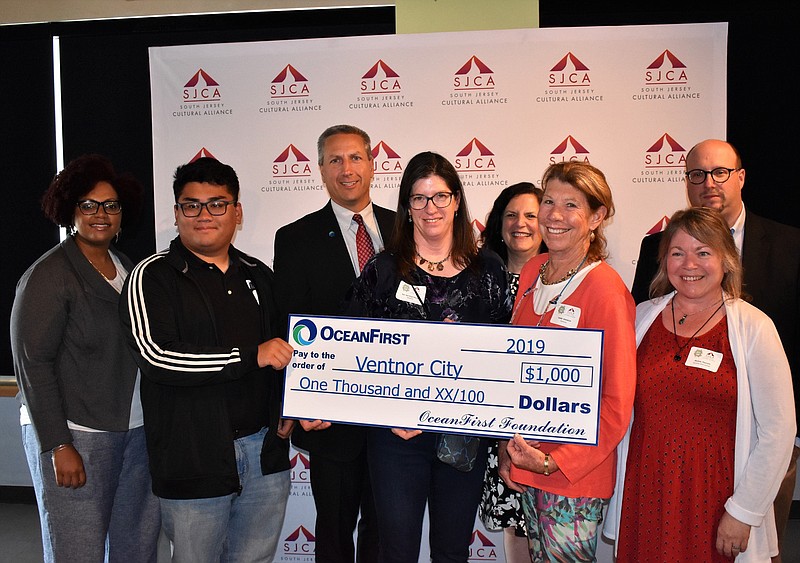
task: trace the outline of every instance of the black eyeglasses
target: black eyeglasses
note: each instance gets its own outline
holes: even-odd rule
[[[734,168],[718,167],[711,170],[695,169],[689,171],[685,174],[690,183],[698,185],[704,183],[708,175],[710,175],[715,183],[725,183],[729,178],[731,173],[741,169],[739,168]]]
[[[444,208],[449,206],[452,200],[453,193],[449,192],[439,192],[430,197],[419,194],[413,195],[409,197],[409,204],[412,209],[421,210],[428,206],[428,202],[432,201],[437,208]]]
[[[122,209],[121,203],[117,200],[106,200],[101,202],[94,200],[88,199],[77,202],[77,206],[81,213],[85,215],[92,215],[96,214],[101,206],[107,214],[114,215],[119,214]]]
[[[196,217],[200,215],[204,206],[212,216],[220,216],[225,215],[228,205],[234,205],[238,202],[233,201],[219,200],[213,200],[206,202],[201,202],[193,201],[180,203],[176,203],[174,207],[180,208],[184,216],[190,218]]]

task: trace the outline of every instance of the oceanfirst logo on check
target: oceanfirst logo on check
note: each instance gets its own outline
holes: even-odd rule
[[[324,341],[353,342],[402,346],[407,345],[410,337],[408,333],[386,332],[374,327],[368,330],[352,330],[338,329],[325,325],[319,329],[311,319],[302,319],[295,323],[292,333],[293,341],[302,346],[307,346],[314,342],[318,336]]]

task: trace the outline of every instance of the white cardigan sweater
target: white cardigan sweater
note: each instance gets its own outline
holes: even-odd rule
[[[737,373],[737,404],[733,495],[726,500],[725,509],[732,517],[752,526],[747,550],[736,558],[737,563],[769,562],[771,556],[777,555],[778,549],[772,504],[786,472],[794,442],[796,428],[790,367],[774,324],[766,314],[748,303],[726,297],[725,304],[729,337]],[[603,533],[608,538],[615,540],[620,520],[630,433],[630,427],[618,448],[618,460],[616,490],[610,502]],[[674,293],[642,303],[637,307],[636,330],[637,346],[672,298]],[[695,506],[691,499],[685,499],[688,507]]]

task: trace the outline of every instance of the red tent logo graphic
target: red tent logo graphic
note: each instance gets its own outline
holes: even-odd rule
[[[681,61],[669,50],[665,50],[646,68],[651,69],[659,69],[663,67],[666,61],[669,61],[670,67],[674,69],[677,68],[681,69],[686,68],[686,65]]]
[[[284,68],[272,81],[272,83],[280,83],[285,82],[290,74],[295,82],[306,82],[307,80],[301,73],[290,64],[287,64]]]
[[[480,74],[491,74],[493,71],[476,56],[474,55],[454,74],[459,75],[463,75],[468,74],[473,67],[477,68]]]
[[[310,160],[296,147],[291,143],[273,160],[273,176],[282,178],[306,177],[311,175],[311,171]]]
[[[476,56],[474,54],[463,66],[456,71],[453,85],[455,90],[484,90],[494,88],[495,84],[492,70]]]
[[[191,158],[190,162],[193,162],[200,158],[207,157],[216,159],[216,158],[209,150],[204,147],[203,147]]]
[[[549,162],[553,164],[558,162],[575,161],[589,162],[589,151],[576,139],[572,135],[568,135],[562,142],[551,151]]]
[[[306,527],[301,525],[288,536],[286,537],[284,541],[297,541],[300,539],[301,535],[305,541],[311,542],[315,542],[315,537]]]
[[[184,86],[186,88],[196,88],[202,77],[203,82],[205,86],[219,86],[218,82],[217,82],[205,71],[201,67]]]
[[[556,63],[550,70],[548,77],[548,85],[552,87],[584,87],[590,85],[589,68],[570,51],[565,56]]]
[[[196,72],[184,86],[182,96],[183,102],[216,102],[221,100],[221,94],[219,88],[219,83],[215,80],[205,71],[201,68]]]
[[[474,562],[497,561],[498,557],[498,552],[497,547],[488,537],[478,530],[474,530],[471,538],[470,547],[469,561]]]
[[[685,64],[669,50],[664,50],[647,68],[645,74],[645,82],[649,85],[668,84],[666,85],[685,84],[688,82],[687,68]]]
[[[374,174],[395,174],[402,173],[402,169],[401,156],[384,141],[382,140],[372,148],[373,166]]]
[[[464,172],[477,172],[494,171],[496,167],[494,160],[494,153],[484,144],[478,138],[474,138],[459,151],[453,163],[457,171]]]
[[[373,94],[396,93],[402,90],[399,80],[399,74],[395,71],[386,63],[380,59],[361,77],[360,90],[362,94]]]
[[[371,79],[376,78],[379,70],[383,71],[383,76],[387,78],[399,78],[399,74],[398,74],[387,64],[382,60],[379,59],[361,78],[367,79]]]
[[[664,133],[646,152],[660,152],[664,147],[668,145],[670,150],[674,152],[679,151],[685,151],[685,149],[673,138],[667,133]]]
[[[646,151],[644,164],[646,168],[662,168],[683,167],[685,163],[685,154],[686,150],[671,136],[667,133],[663,133]]]
[[[290,474],[292,483],[310,483],[310,475],[309,471],[310,463],[308,458],[304,455],[298,452],[290,461],[290,468],[291,472]]]
[[[493,156],[494,154],[480,141],[476,138],[473,138],[456,156],[467,156],[473,152],[473,149],[477,149],[477,150],[481,156]]]
[[[485,225],[484,225],[479,221],[477,219],[473,219],[472,224],[473,230],[476,234],[480,235],[485,229]]]
[[[279,163],[286,162],[289,158],[290,155],[294,156],[296,162],[309,162],[309,159],[298,149],[291,143],[273,162]]]
[[[665,215],[647,231],[646,235],[656,234],[654,233],[662,232],[666,227],[670,219]]]
[[[286,537],[283,542],[283,553],[286,555],[312,555],[315,550],[315,537],[306,527],[301,525]]]
[[[270,96],[274,98],[308,97],[310,93],[307,79],[294,67],[288,63],[273,80],[270,86]]]
[[[566,153],[568,147],[571,147],[573,152],[577,154],[588,154],[589,152],[586,148],[577,141],[572,135],[568,135],[550,154],[556,155],[560,155]]]
[[[297,453],[294,457],[291,458],[290,463],[292,468],[298,467],[303,469],[307,469],[310,467],[310,463],[307,457],[301,453]]]
[[[567,68],[568,63],[571,63],[573,71],[589,71],[589,68],[572,53],[568,52],[556,65],[551,68],[551,72],[565,72]]]

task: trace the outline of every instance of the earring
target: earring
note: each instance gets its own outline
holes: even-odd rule
[[[408,222],[411,223],[413,222],[410,212],[409,211],[408,218]]]
[[[118,243],[119,241],[120,235],[122,230],[121,226],[120,228],[116,234],[115,237],[115,242]]]
[[[590,243],[594,242],[596,236],[594,232],[595,231],[590,231],[590,233],[589,237]]]

